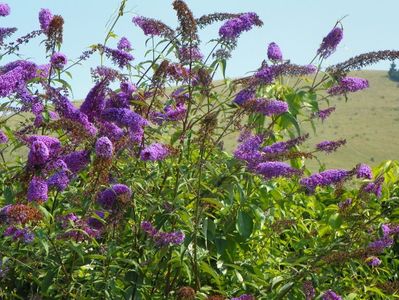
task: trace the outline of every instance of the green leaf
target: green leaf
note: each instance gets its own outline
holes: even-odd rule
[[[332,228],[337,229],[341,226],[343,221],[341,215],[338,213],[334,213],[336,214],[331,215],[329,219],[329,223]]]
[[[240,235],[245,239],[250,238],[248,237],[252,234],[253,226],[253,221],[251,215],[246,212],[240,211],[239,211],[237,215],[236,227]]]

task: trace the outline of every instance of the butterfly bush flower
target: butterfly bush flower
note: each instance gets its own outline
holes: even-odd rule
[[[173,37],[174,31],[160,21],[153,19],[140,16],[135,16],[137,17],[133,17],[132,21],[134,24],[142,29],[145,35],[157,36],[172,37]]]
[[[310,300],[314,299],[316,295],[315,292],[316,292],[312,283],[310,280],[308,280],[303,283],[303,291],[306,297],[306,300]]]
[[[384,177],[379,177],[373,182],[371,182],[362,187],[362,191],[366,192],[367,193],[371,193],[375,194],[376,197],[379,198],[382,196],[382,185],[384,181]]]
[[[93,238],[97,238],[101,236],[102,231],[96,228],[90,226],[86,220],[82,219],[74,214],[70,213],[59,218],[59,220],[63,229],[69,229],[64,233],[60,234],[58,238],[63,239],[72,239],[76,241],[83,241],[89,237]]]
[[[124,108],[108,108],[103,111],[102,116],[104,120],[111,122],[115,122],[120,126],[124,126],[128,127],[135,126],[140,126],[140,127],[148,125],[148,121],[138,114],[128,109]]]
[[[232,298],[230,299],[232,300],[255,300],[255,297],[251,295],[247,294],[244,294],[238,297]]]
[[[384,251],[387,248],[393,245],[394,241],[390,236],[385,236],[383,238],[370,243],[369,242],[368,248],[376,252],[380,253]]]
[[[34,141],[31,146],[30,149],[28,156],[28,165],[33,166],[38,166],[43,165],[48,161],[50,156],[50,152],[48,148],[44,142],[40,141]]]
[[[8,142],[8,138],[6,134],[2,131],[0,129],[0,144],[4,144]]]
[[[331,54],[335,52],[336,48],[343,38],[343,30],[339,27],[334,27],[329,33],[323,40],[317,52],[322,58],[328,58]]]
[[[365,89],[369,87],[369,83],[368,80],[362,78],[352,77],[346,77],[342,79],[341,79],[338,85],[334,86],[327,90],[327,92],[331,95],[338,95],[350,92],[356,92]]]
[[[13,27],[8,28],[0,27],[0,44],[2,44],[6,38],[10,37],[13,34],[17,31],[17,28]]]
[[[29,184],[27,194],[27,198],[29,202],[34,202],[32,201],[38,202],[42,202],[47,201],[48,197],[48,186],[47,182],[43,179],[39,177],[33,177]]]
[[[48,154],[50,158],[56,157],[59,153],[61,149],[61,144],[59,140],[57,138],[48,136],[33,135],[33,136],[28,137],[26,141],[30,144],[30,148],[32,149],[34,143],[40,143],[44,144],[47,148],[48,149]],[[39,146],[40,149],[43,146]],[[46,151],[47,153],[47,150],[42,150]]]
[[[303,186],[310,192],[313,192],[317,186],[327,186],[333,184],[339,183],[349,178],[350,174],[350,172],[346,170],[340,169],[332,169],[323,172],[314,174],[309,177],[301,179],[300,183]]]
[[[188,63],[192,61],[201,61],[203,57],[203,56],[198,47],[181,47],[178,52],[180,61],[183,63]]]
[[[262,84],[268,84],[272,83],[275,77],[276,77],[276,73],[274,68],[269,66],[266,66],[264,67],[255,73],[254,77]]]
[[[312,115],[313,118],[316,117],[320,118],[323,121],[328,118],[331,114],[331,113],[335,111],[336,108],[334,107],[329,107],[329,108],[322,110],[320,110]]]
[[[340,147],[346,144],[346,140],[340,140],[336,141],[324,141],[316,145],[316,149],[319,151],[325,152],[327,153],[331,153],[335,151]]]
[[[52,66],[58,69],[63,69],[63,68],[67,63],[67,58],[65,54],[59,52],[55,52],[52,56],[50,61],[51,61]]]
[[[356,174],[357,178],[371,179],[372,177],[372,171],[370,167],[366,164],[359,164],[356,168]]]
[[[99,194],[97,198],[97,203],[101,205],[102,208],[109,210],[116,208],[118,203],[120,203],[124,204],[128,202],[131,197],[131,191],[129,187],[125,185],[121,184],[115,184],[110,188],[106,189]]]
[[[257,173],[263,175],[263,177],[267,180],[278,177],[291,177],[295,175],[299,175],[303,172],[292,167],[286,163],[282,162],[264,162],[259,164],[258,164],[255,170]]]
[[[137,86],[134,84],[130,82],[126,81],[122,82],[121,81],[120,87],[121,91],[126,94],[130,95],[135,92],[137,91]]]
[[[242,143],[238,145],[238,146],[234,152],[234,157],[237,159],[242,160],[250,164],[256,163],[261,157],[261,153],[259,150],[259,148],[263,141],[263,137],[259,135],[254,136],[250,135],[242,140]]]
[[[117,49],[125,51],[129,51],[133,48],[131,48],[131,44],[129,40],[125,37],[122,37],[119,41],[117,47]]]
[[[174,109],[171,105],[165,107],[163,114],[162,112],[154,112],[151,114],[151,118],[153,122],[159,125],[163,124],[163,122],[168,121],[176,121],[183,120],[186,114],[186,108],[184,104],[185,103],[178,103]]]
[[[84,169],[89,164],[90,160],[90,155],[88,151],[84,150],[80,151],[76,151],[63,156],[61,158],[65,163],[70,171],[74,174],[76,174],[80,171]]]
[[[62,170],[53,174],[47,181],[47,183],[50,188],[54,188],[58,190],[58,191],[62,191],[66,189],[66,188],[69,184],[70,180],[69,176],[68,171],[64,170]]]
[[[4,231],[3,235],[7,237],[7,236],[12,237],[14,241],[21,241],[26,243],[30,243],[32,242],[34,238],[34,234],[31,232],[26,228],[24,228],[20,229],[14,226],[10,226]]]
[[[244,13],[237,17],[227,21],[220,27],[219,32],[220,37],[225,40],[234,40],[238,38],[242,32],[251,30],[254,25],[261,26],[262,24],[257,14],[252,12]]]
[[[110,122],[105,121],[103,122],[102,123],[100,129],[100,134],[104,136],[106,136],[114,143],[120,140],[125,134],[125,132],[121,128],[114,124]]]
[[[141,151],[140,156],[141,160],[146,161],[157,161],[165,159],[165,158],[171,154],[170,149],[165,145],[158,143],[154,143],[147,147]]]
[[[112,157],[113,153],[113,145],[109,138],[107,137],[100,137],[97,141],[95,145],[95,151],[97,156],[103,158],[108,159]]]
[[[43,32],[47,33],[51,22],[53,18],[53,15],[49,9],[41,9],[39,13],[39,21],[41,29]]]
[[[129,53],[123,50],[117,49],[113,49],[106,47],[102,47],[107,57],[110,58],[113,62],[115,64],[120,68],[122,69],[130,64],[130,62],[134,60],[134,56]]]
[[[88,218],[87,223],[90,227],[97,230],[101,230],[104,226],[104,220],[105,216],[104,212],[100,211],[96,211],[94,216]]]
[[[323,294],[322,299],[325,300],[342,300],[342,297],[340,296],[330,289],[331,290],[328,290]]]
[[[271,145],[267,146],[265,146],[261,151],[267,154],[281,154],[288,151],[289,150],[293,147],[297,145],[302,144],[309,136],[310,135],[306,134],[305,135],[294,138],[287,141],[277,142]]]
[[[381,260],[377,257],[373,256],[368,258],[367,257],[367,261],[366,259],[368,265],[372,267],[376,267],[380,265],[381,264]]]
[[[238,92],[233,101],[235,103],[240,106],[245,104],[246,102],[255,98],[255,92],[254,90],[250,90],[244,89],[239,92]]]
[[[254,110],[267,116],[279,115],[284,113],[288,111],[288,105],[286,102],[274,99],[271,99],[257,98],[254,104]]]
[[[277,44],[273,42],[269,44],[267,52],[268,59],[272,61],[281,61],[283,58],[281,50]]]
[[[144,232],[151,237],[157,246],[162,247],[170,245],[179,245],[183,243],[185,238],[185,234],[181,231],[167,232],[162,232],[158,230],[148,221],[144,221],[141,223],[141,227]]]
[[[9,15],[11,10],[8,4],[4,3],[0,3],[0,16],[4,17]]]
[[[347,199],[338,203],[338,206],[341,211],[342,211],[348,208],[352,203],[352,199],[350,198]]]

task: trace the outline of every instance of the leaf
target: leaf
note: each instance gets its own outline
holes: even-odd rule
[[[329,219],[329,223],[332,228],[337,229],[342,225],[342,220],[343,222],[341,215],[338,213],[334,213],[336,214],[331,215]]]
[[[12,204],[13,202],[13,197],[14,199],[12,188],[8,186],[4,189],[4,195],[6,202],[6,204]]]
[[[253,221],[251,215],[246,212],[240,211],[239,211],[237,215],[236,227],[240,235],[245,239],[250,238],[248,237],[252,234],[253,226]]]
[[[278,293],[275,299],[277,300],[279,299],[283,299],[285,295],[289,292],[294,284],[294,282],[290,282],[286,284],[280,288]]]

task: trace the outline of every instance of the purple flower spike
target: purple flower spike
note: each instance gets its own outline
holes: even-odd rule
[[[281,50],[277,44],[273,42],[269,44],[267,52],[268,59],[272,61],[281,61],[283,58]]]
[[[58,52],[57,52],[53,54],[50,61],[53,66],[54,67],[58,69],[63,69],[64,67],[67,63],[67,58],[65,54]]]
[[[125,37],[122,37],[119,41],[117,47],[117,49],[127,51],[129,51],[133,48],[131,48],[131,44],[129,40]]]
[[[43,32],[47,33],[50,24],[53,18],[53,15],[49,9],[41,9],[39,13],[39,20],[40,26],[43,31]]]
[[[338,85],[331,87],[327,92],[331,95],[337,95],[344,94],[350,92],[356,92],[365,89],[369,87],[369,83],[368,80],[362,78],[352,77],[346,77],[342,79],[341,80]]]
[[[247,294],[244,294],[238,297],[233,298],[230,300],[255,300],[255,297],[251,295]]]
[[[6,134],[2,131],[0,129],[0,144],[4,144],[8,142],[8,138]]]
[[[272,99],[267,99],[259,98],[257,99],[256,99],[254,107],[255,111],[256,111],[263,114],[267,116],[279,115],[284,113],[288,111],[288,105],[286,102],[278,100]]]
[[[34,177],[29,184],[28,188],[27,197],[28,201],[32,202],[33,201],[40,202],[47,201],[48,197],[48,187],[47,182],[43,179],[38,177]]]
[[[262,25],[262,21],[261,21],[256,13],[251,12],[249,13],[244,13],[237,17],[227,21],[220,27],[219,32],[220,37],[225,40],[235,40],[240,36],[242,32],[251,30],[254,25],[258,26]]]
[[[301,185],[303,185],[309,192],[313,192],[317,186],[327,186],[333,184],[339,183],[349,178],[350,174],[350,172],[342,169],[332,169],[323,172],[311,175],[310,177],[304,178],[300,181]]]
[[[340,296],[330,289],[331,290],[328,290],[323,294],[322,299],[325,300],[342,300],[342,297]]]
[[[241,106],[242,105],[246,103],[246,102],[255,98],[255,91],[251,90],[244,90],[246,89],[242,90],[238,93],[237,94],[233,102]]]
[[[340,147],[346,144],[346,140],[340,140],[336,141],[324,141],[316,145],[316,149],[319,151],[322,151],[327,153],[331,153],[335,151]]]
[[[113,154],[113,145],[111,141],[110,141],[108,137],[100,137],[97,141],[95,145],[96,156],[107,159],[111,158]]]
[[[48,160],[50,156],[50,152],[48,148],[44,142],[40,141],[34,141],[31,146],[30,151],[28,157],[28,165],[33,166],[37,166],[44,165]]]
[[[287,163],[281,162],[265,162],[258,164],[256,168],[256,172],[264,176],[264,178],[268,180],[273,178],[280,177],[291,177],[295,175],[299,175],[302,173],[300,170],[293,168],[289,165]]]
[[[159,143],[155,143],[151,145],[142,150],[140,156],[143,161],[157,161],[165,159],[165,158],[171,154],[170,149],[165,145]]]
[[[9,15],[11,10],[8,4],[4,3],[0,3],[0,16],[4,17]]]
[[[380,265],[381,264],[381,260],[377,257],[374,256],[370,257],[367,259],[367,264],[372,267],[376,267]]]
[[[321,57],[325,58],[329,57],[332,53],[334,53],[338,45],[341,41],[343,38],[343,30],[338,27],[334,27],[330,32],[323,40],[317,52]]]
[[[356,174],[357,178],[371,179],[373,175],[372,176],[372,172],[371,167],[365,164],[359,164],[356,168]]]

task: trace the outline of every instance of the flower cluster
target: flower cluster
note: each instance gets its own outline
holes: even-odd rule
[[[58,69],[63,69],[64,67],[67,63],[67,58],[65,54],[58,52],[57,52],[53,54],[51,58],[51,62],[52,66]]]
[[[365,89],[369,87],[369,84],[367,80],[362,78],[352,77],[346,77],[341,79],[338,85],[336,86],[331,87],[327,92],[331,95],[338,95],[347,93],[352,92],[356,92]]]
[[[100,193],[99,194],[97,198],[97,203],[101,205],[101,207],[107,210],[114,210],[125,204],[130,200],[131,196],[131,191],[129,187],[125,185],[121,184],[115,184],[110,188],[106,189]]]
[[[337,149],[346,144],[346,140],[340,140],[336,141],[324,141],[320,143],[319,142],[316,146],[316,150],[328,153],[333,153],[331,152],[337,151]]]
[[[273,42],[269,44],[267,51],[267,55],[269,60],[274,61],[281,61],[283,58],[282,53],[280,47],[275,43]]]
[[[322,297],[323,300],[342,300],[342,297],[340,296],[330,289],[325,292],[324,293]]]
[[[235,18],[229,20],[225,22],[219,30],[219,34],[222,39],[229,40],[235,40],[240,36],[242,32],[251,30],[254,25],[259,26],[263,24],[256,13],[251,12],[249,13],[245,13]]]
[[[339,27],[334,27],[329,33],[323,40],[317,52],[322,58],[326,58],[330,56],[331,54],[335,52],[336,48],[343,38],[343,30]]]
[[[148,221],[144,221],[141,223],[141,227],[144,232],[152,238],[154,242],[157,246],[162,247],[170,245],[179,245],[183,243],[185,238],[185,234],[181,231],[167,232],[163,232],[158,230]]]
[[[146,161],[157,161],[165,159],[165,158],[171,154],[170,148],[165,145],[159,143],[155,143],[145,148],[141,151],[140,156],[141,160]]]
[[[322,171],[324,172],[314,174],[309,177],[301,179],[300,183],[303,186],[310,192],[314,191],[316,187],[321,186],[327,186],[333,184],[337,184],[349,179],[350,175],[350,172],[346,170],[340,169],[330,169],[332,170]]]

